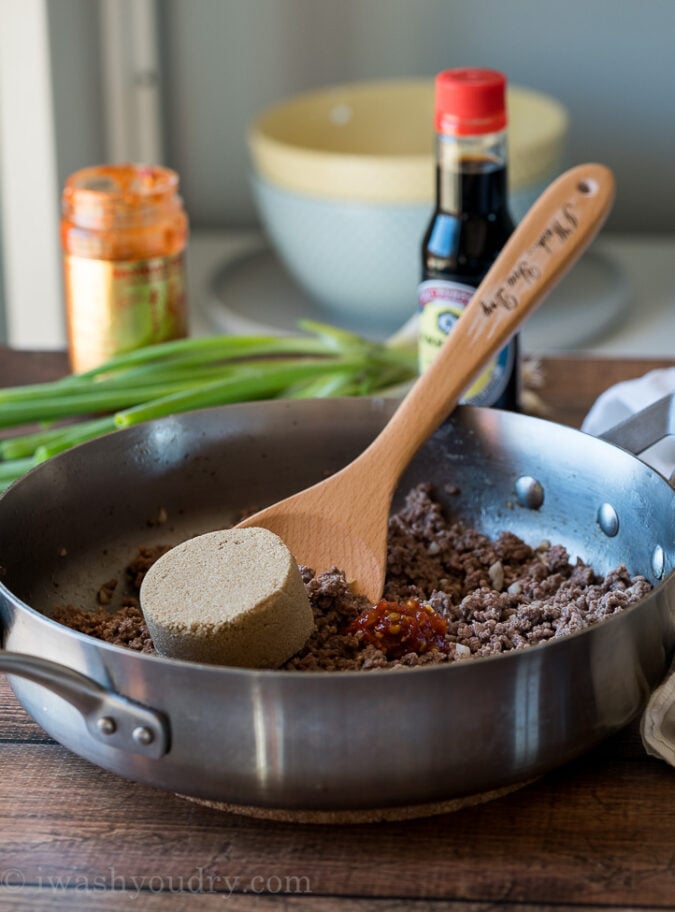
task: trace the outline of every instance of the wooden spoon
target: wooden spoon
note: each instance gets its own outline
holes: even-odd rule
[[[387,544],[387,528],[392,496],[402,473],[418,449],[455,407],[460,397],[554,285],[585,250],[603,222],[613,201],[614,183],[611,171],[600,164],[586,164],[570,169],[551,184],[519,224],[428,369],[418,379],[381,433],[360,456],[338,473],[247,518],[239,526],[261,526],[279,534],[298,562],[321,572],[333,566],[343,569],[357,591],[366,594],[374,605],[381,596],[384,584]]]

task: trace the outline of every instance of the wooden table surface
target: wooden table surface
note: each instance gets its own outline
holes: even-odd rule
[[[264,822],[221,813],[110,774],[67,752],[33,723],[16,701],[4,678],[0,675],[0,908],[14,910],[183,910],[188,908],[244,910],[263,909],[274,902],[286,910],[332,912],[374,912],[409,909],[419,912],[506,910],[675,909],[675,770],[643,753],[636,722],[588,755],[499,800],[443,816],[409,822],[337,827]],[[555,419],[577,426],[595,397],[609,385],[671,362],[594,360],[578,357],[544,358],[542,395]],[[0,386],[56,377],[66,369],[61,353],[19,353],[0,348]]]

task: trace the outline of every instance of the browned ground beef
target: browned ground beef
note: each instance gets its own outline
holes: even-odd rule
[[[373,645],[363,643],[361,633],[347,634],[344,629],[370,604],[364,597],[353,593],[342,571],[336,568],[317,576],[308,568],[301,569],[316,621],[316,629],[301,652],[287,662],[283,668],[304,671],[400,668],[460,660],[468,657],[495,654],[543,643],[599,622],[644,597],[652,586],[643,576],[631,577],[623,565],[602,578],[580,560],[572,564],[564,547],[544,542],[534,549],[508,531],[493,540],[463,524],[446,520],[428,485],[419,485],[409,493],[404,508],[390,519],[387,573],[384,597],[392,601],[404,601],[412,597],[429,604],[448,621],[448,653],[435,651],[389,659]],[[105,609],[117,581],[107,581],[99,592],[97,609],[93,611],[62,607],[52,613],[55,621],[98,638],[144,652],[155,651],[139,606],[138,591],[146,570],[168,547],[142,548],[127,570],[129,596],[124,599],[122,608],[112,612]]]

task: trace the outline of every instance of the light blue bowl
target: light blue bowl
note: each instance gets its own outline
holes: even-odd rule
[[[421,274],[421,248],[423,236],[431,216],[432,203],[413,203],[355,202],[319,198],[283,189],[255,176],[252,180],[255,201],[268,239],[289,273],[304,291],[332,318],[383,332],[394,331],[416,312],[417,305],[417,288]],[[548,183],[548,179],[510,195],[510,210],[515,221],[519,221]]]
[[[354,202],[317,198],[285,190],[254,176],[252,183],[256,202],[266,234],[285,267],[306,293],[331,315],[384,331],[395,330],[415,312],[417,304],[417,286],[420,280],[422,239],[431,214],[430,204],[406,204]]]

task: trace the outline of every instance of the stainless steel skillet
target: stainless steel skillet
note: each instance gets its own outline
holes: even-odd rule
[[[276,500],[350,461],[381,429],[395,405],[387,400],[324,400],[261,403],[212,409],[154,422],[98,439],[52,459],[17,483],[0,500],[0,615],[5,651],[0,660],[22,705],[47,732],[71,750],[109,770],[171,791],[238,805],[313,810],[380,808],[447,800],[521,782],[572,759],[633,719],[663,675],[675,647],[675,493],[665,479],[629,452],[561,426],[525,416],[465,406],[426,444],[402,480],[401,493],[420,480],[458,485],[462,494],[448,498],[451,512],[493,535],[507,527],[535,545],[544,537],[563,544],[604,572],[623,562],[656,584],[648,597],[624,613],[566,639],[507,655],[408,671],[311,674],[207,667],[139,654],[73,632],[47,618],[56,604],[91,605],[100,583],[120,573],[138,544],[171,543],[216,527],[241,508]],[[635,440],[639,420],[614,433],[614,440],[640,450],[675,427],[672,404],[663,404],[646,439]]]

